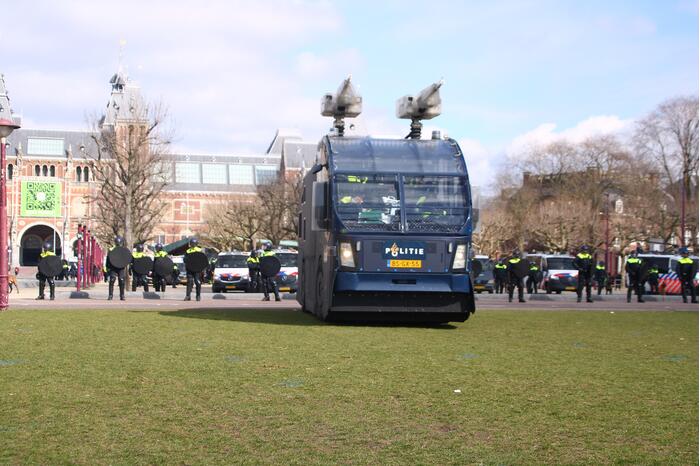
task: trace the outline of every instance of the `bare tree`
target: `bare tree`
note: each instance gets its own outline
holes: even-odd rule
[[[115,235],[123,235],[127,246],[147,240],[163,215],[162,191],[169,181],[169,165],[166,160],[171,140],[169,133],[162,128],[167,115],[160,105],[150,109],[144,108],[139,119],[118,125],[104,125],[102,120],[93,121],[96,129],[93,139],[96,146],[96,154],[87,154],[91,171],[98,184],[97,191],[91,195],[91,201],[96,208],[94,214],[97,226],[96,232],[99,239],[106,244],[110,243]]]
[[[667,194],[673,205],[673,209],[667,209],[669,215],[679,214],[678,226],[684,220],[691,231],[698,232],[698,199],[697,195],[698,183],[698,96],[687,96],[670,99],[662,103],[646,117],[638,122],[635,138],[637,151],[655,163],[661,175]],[[685,232],[679,231],[678,237],[683,241]],[[696,237],[691,234],[693,242],[697,248]],[[687,216],[682,215],[687,212]]]
[[[276,245],[282,240],[296,238],[298,230],[298,215],[303,185],[302,173],[298,172],[286,177],[281,177],[276,182],[258,187],[258,194],[262,208],[260,213],[261,225],[261,232]]]
[[[208,228],[202,240],[220,251],[236,249],[245,250],[252,249],[255,245],[256,237],[261,230],[261,215],[262,206],[260,201],[256,196],[249,199],[239,199],[226,204],[219,204],[208,207],[205,215]]]

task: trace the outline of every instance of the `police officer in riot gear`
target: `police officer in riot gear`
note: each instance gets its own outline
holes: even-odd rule
[[[275,301],[281,301],[277,287],[273,277],[262,277],[263,290],[264,296],[262,300],[265,301],[270,301],[269,292],[272,291],[275,297]],[[266,243],[263,247],[263,251],[261,257],[272,256],[276,255],[272,249],[272,243]]]
[[[594,278],[597,284],[597,294],[601,296],[603,289],[606,285],[607,278],[607,274],[605,264],[603,261],[599,261],[595,267]]]
[[[250,253],[250,255],[246,260],[249,272],[249,280],[248,289],[250,292],[254,292],[258,291],[260,281],[260,263],[257,252],[254,248]]]
[[[520,250],[516,248],[512,252],[511,257],[506,261],[508,282],[507,288],[508,290],[508,302],[512,302],[515,286],[518,290],[518,301],[522,303],[526,302],[524,298],[523,283],[522,278],[517,275],[515,269],[522,260]]]
[[[649,268],[647,282],[648,280],[650,290],[650,294],[654,295],[658,293],[658,286],[659,270],[656,265],[651,264]]]
[[[577,302],[581,302],[584,286],[586,290],[586,302],[593,302],[591,295],[591,290],[593,274],[593,266],[594,262],[588,246],[584,245],[580,249],[574,260],[574,267],[578,270],[577,291]]]
[[[187,274],[186,297],[183,299],[186,301],[191,301],[191,293],[194,285],[196,296],[196,300],[199,301],[201,300],[201,278],[202,272],[194,273],[187,270]],[[198,246],[198,240],[195,238],[190,238],[188,245],[189,247],[186,252],[186,255],[191,254],[197,252],[202,252],[202,248]]]
[[[494,281],[495,293],[500,294],[505,290],[507,281],[507,266],[504,260],[501,260],[494,265]]]
[[[687,247],[681,247],[679,253],[683,256],[679,260],[676,267],[676,272],[681,283],[681,291],[683,302],[687,304],[687,295],[690,294],[692,303],[696,303],[698,302],[693,285],[693,278],[697,272],[697,265],[692,259],[688,257],[689,253]]]
[[[528,293],[532,293],[537,294],[538,284],[540,277],[540,271],[539,267],[536,262],[529,262],[529,268],[528,273],[526,281],[527,289]]]
[[[114,268],[107,260],[107,268],[109,279],[108,300],[113,300],[114,281],[118,279],[118,283],[120,295],[120,300],[125,301],[125,276],[126,272],[124,268],[120,269]],[[111,251],[117,247],[124,247],[124,239],[120,236],[115,236],[114,245],[110,250]]]
[[[628,279],[627,302],[630,303],[633,289],[637,297],[637,301],[643,303],[644,301],[642,297],[643,292],[642,271],[642,260],[637,256],[641,252],[641,248],[637,248],[632,252],[625,265],[625,269],[627,273]]]
[[[147,256],[144,252],[144,248],[143,244],[137,244],[135,247],[136,251],[132,253],[131,269],[131,273],[133,277],[132,284],[132,292],[136,291],[138,287],[143,286],[145,292],[149,292],[148,280],[148,276],[137,273],[133,270],[133,265],[135,260]]]
[[[163,276],[157,274],[154,268],[153,275],[153,281],[154,287],[156,292],[165,292],[166,286],[166,278]],[[154,263],[155,259],[167,257],[167,252],[163,248],[163,244],[158,242],[155,246]]]
[[[45,300],[44,292],[47,280],[48,281],[50,293],[50,300],[55,300],[55,285],[53,276],[49,277],[44,275],[40,272],[38,272],[37,277],[39,280],[39,294],[37,300]],[[49,242],[45,242],[42,246],[42,251],[40,254],[40,258],[42,259],[49,256],[56,256],[51,250],[51,245]]]

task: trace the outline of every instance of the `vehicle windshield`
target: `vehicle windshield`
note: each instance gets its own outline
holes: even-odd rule
[[[400,204],[397,175],[375,174],[354,175],[344,174],[339,174],[335,176],[336,199],[336,209],[340,219],[348,231],[399,231],[401,222],[400,211]]]
[[[216,268],[243,268],[247,267],[247,256],[243,255],[226,255],[222,256],[218,256],[216,264]]]
[[[280,260],[281,267],[297,267],[297,260],[298,254],[294,253],[275,253],[276,257]]]
[[[482,266],[482,272],[486,272],[493,271],[494,267],[494,263],[491,259],[477,258],[479,259],[475,259],[480,262]]]
[[[549,270],[575,270],[574,263],[574,259],[570,257],[556,257],[554,258],[547,258],[547,266]]]
[[[403,180],[407,227],[408,231],[419,232],[458,232],[467,220],[468,190],[467,192],[466,178],[455,176],[405,176]]]

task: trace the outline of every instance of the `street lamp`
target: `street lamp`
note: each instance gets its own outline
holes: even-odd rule
[[[6,181],[6,138],[16,129],[20,127],[12,119],[10,107],[4,81],[4,76],[0,75],[0,311],[7,310],[9,305],[8,294],[8,256],[7,252],[8,244],[7,204]]]

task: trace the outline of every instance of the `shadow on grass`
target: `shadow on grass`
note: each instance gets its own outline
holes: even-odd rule
[[[355,322],[322,322],[312,315],[301,311],[285,310],[274,310],[267,308],[230,309],[212,308],[200,308],[198,309],[183,309],[172,311],[158,311],[160,315],[167,317],[177,317],[214,320],[259,323],[267,324],[308,326],[317,325],[327,325],[373,327],[413,327],[450,330],[458,328],[448,324],[404,323],[393,323],[364,321],[360,320]]]

